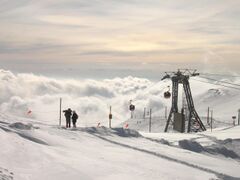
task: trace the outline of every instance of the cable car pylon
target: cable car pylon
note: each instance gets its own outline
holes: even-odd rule
[[[177,117],[182,117],[182,118],[180,118],[182,122],[181,132],[185,132],[185,119],[183,113],[184,113],[182,110],[182,116],[181,115],[179,116],[178,107],[178,90],[179,84],[183,84],[183,87],[187,102],[187,106],[189,111],[188,123],[187,130],[188,134],[190,132],[205,131],[206,129],[199,116],[195,109],[193,100],[190,87],[189,80],[190,77],[199,75],[199,73],[196,73],[196,70],[184,69],[180,70],[180,69],[176,72],[166,72],[166,75],[161,79],[163,80],[169,78],[172,80],[172,105],[166,124],[164,132],[167,132],[172,116],[174,119],[174,121],[177,120]]]

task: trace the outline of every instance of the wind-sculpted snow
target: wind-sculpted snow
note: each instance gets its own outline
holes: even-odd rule
[[[14,176],[14,173],[9,171],[10,170],[0,167],[0,179],[3,180],[12,180]]]
[[[17,122],[9,124],[9,123],[2,121],[0,121],[0,129],[1,129],[6,132],[14,133],[23,138],[32,142],[43,145],[48,145],[47,143],[42,140],[38,138],[33,136],[29,130],[36,129],[38,129],[38,127],[32,127],[34,126],[30,123],[24,124],[26,123]]]
[[[223,151],[229,154],[227,156],[219,151],[209,153],[207,149],[219,150],[212,145],[217,144],[235,152],[239,145],[239,126],[227,129],[221,128],[212,132],[207,131],[202,133],[191,134],[173,133],[139,133],[131,129],[98,127],[82,127],[66,129],[62,127],[45,124],[28,118],[24,118],[1,114],[0,117],[0,135],[1,139],[0,144],[1,149],[0,154],[1,158],[0,167],[10,170],[15,173],[6,172],[0,173],[0,178],[11,179],[10,175],[16,179],[22,180],[29,179],[40,180],[44,179],[61,180],[70,179],[74,180],[81,179],[127,179],[137,179],[141,180],[150,179],[183,179],[190,180],[194,179],[198,180],[207,179],[239,179],[240,175],[239,168],[239,159],[231,156],[230,151]],[[198,153],[192,151],[192,147],[189,150],[180,148],[174,144],[187,139],[190,143],[196,141],[204,150]],[[29,129],[31,123],[33,128]],[[231,136],[233,139],[226,139]]]
[[[147,79],[131,77],[99,80],[85,79],[87,80],[61,79],[57,79],[31,74],[15,74],[9,71],[4,70],[0,70],[0,111],[3,113],[40,120],[52,124],[57,124],[59,117],[59,99],[62,98],[63,102],[62,108],[65,109],[69,107],[78,112],[80,118],[78,123],[82,126],[95,126],[99,123],[104,126],[108,125],[109,106],[112,106],[112,111],[113,117],[112,124],[117,125],[129,119],[130,115],[128,108],[130,99],[136,107],[135,114],[136,118],[142,117],[144,106],[148,110],[152,107],[153,117],[160,116],[164,116],[165,106],[168,106],[168,110],[170,109],[171,99],[163,99],[163,92],[167,90],[167,86],[172,83],[168,80],[157,82],[153,82]],[[221,86],[208,84],[196,81],[191,81],[192,92],[195,102],[196,108],[200,116],[206,116],[207,105],[214,109],[214,117],[218,120],[224,120],[227,116],[231,121],[231,117],[236,112],[240,105],[238,100],[240,97],[238,90],[225,88]],[[179,99],[181,102],[181,91]],[[235,81],[240,82],[237,78]]]
[[[198,142],[187,140],[181,140],[180,142],[179,140],[179,145],[181,148],[196,152],[200,152],[204,151],[204,149]]]
[[[240,159],[240,155],[239,157],[240,152],[239,143],[240,145],[240,140],[238,139],[233,140],[231,139],[227,139],[222,141],[217,141],[212,145],[204,147],[199,143],[195,141],[191,140],[182,140],[178,142],[180,147],[187,150],[199,153],[204,152],[205,152],[216,155],[221,155],[227,157],[229,157],[235,159]]]
[[[29,123],[30,124],[26,124],[19,122],[15,122],[17,123],[13,123],[9,125],[9,127],[22,130],[31,130],[33,127],[33,125]]]
[[[77,130],[81,131],[86,132],[93,134],[97,134],[103,136],[109,136],[116,135],[122,137],[142,137],[140,133],[137,131],[132,129],[116,128],[110,128],[112,129],[103,126],[103,127],[96,128],[96,127],[81,128],[73,129],[73,131],[79,131]]]

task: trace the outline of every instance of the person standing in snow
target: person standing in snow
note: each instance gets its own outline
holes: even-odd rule
[[[66,120],[66,128],[70,128],[71,126],[71,119],[72,111],[69,107],[67,110],[63,110]]]
[[[72,119],[73,127],[77,128],[76,127],[76,123],[78,118],[78,114],[74,111],[73,112]]]

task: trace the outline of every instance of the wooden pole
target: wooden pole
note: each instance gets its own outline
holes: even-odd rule
[[[167,119],[167,105],[165,108],[165,119]]]
[[[212,133],[212,129],[213,117],[213,110],[211,110],[211,131]]]
[[[152,109],[150,109],[150,113],[149,122],[149,132],[151,132],[151,119]]]
[[[109,128],[111,128],[111,122],[112,116],[111,109],[111,105],[110,107],[109,120]]]
[[[207,115],[207,124],[209,125],[210,124],[209,121],[209,112],[210,110],[208,106]]]
[[[60,98],[60,105],[59,118],[59,126],[61,126],[61,121],[62,107],[62,98]]]
[[[145,119],[146,113],[146,108],[144,107],[143,119]]]
[[[238,125],[240,125],[240,108],[238,111]]]

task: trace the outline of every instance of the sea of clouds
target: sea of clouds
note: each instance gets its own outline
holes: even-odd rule
[[[171,99],[164,99],[163,94],[171,83],[169,80],[154,82],[147,79],[132,77],[118,78],[99,80],[88,79],[84,80],[64,79],[57,79],[31,74],[18,73],[18,74],[5,70],[0,70],[0,109],[1,113],[15,115],[13,116],[25,117],[51,124],[58,124],[59,118],[59,102],[62,97],[62,109],[70,108],[77,111],[79,115],[79,124],[82,126],[94,126],[100,123],[106,126],[108,125],[108,121],[109,107],[112,106],[112,111],[113,117],[112,124],[116,125],[130,118],[129,104],[131,99],[136,108],[135,115],[138,118],[143,116],[143,110],[145,106],[147,111],[152,107],[153,116],[164,116],[165,106],[170,110]],[[207,106],[210,106],[218,111],[214,115],[220,119],[230,116],[240,106],[239,101],[239,91],[233,89],[229,89],[215,85],[208,84],[196,81],[191,82],[196,108],[202,116],[206,115]],[[224,111],[226,103],[228,106],[227,111]],[[181,96],[180,98],[179,106],[181,106]],[[64,117],[62,113],[63,122]]]
[[[0,70],[0,90],[1,94],[0,101],[0,108],[1,112],[23,117],[27,117],[48,122],[57,123],[59,118],[59,102],[62,97],[62,109],[70,108],[77,111],[83,124],[87,125],[100,123],[107,124],[109,111],[109,107],[112,106],[113,124],[119,123],[128,119],[130,115],[129,109],[128,109],[130,100],[133,100],[134,105],[136,102],[136,114],[142,114],[144,107],[154,107],[158,109],[164,108],[164,104],[161,100],[162,93],[166,86],[162,85],[161,89],[155,88],[154,89],[155,83],[145,79],[130,77],[123,78],[105,79],[101,81],[92,80],[92,79],[83,80],[65,79],[59,80],[42,76],[38,76],[33,74],[15,74],[10,71]],[[149,93],[152,96],[148,97]]]

